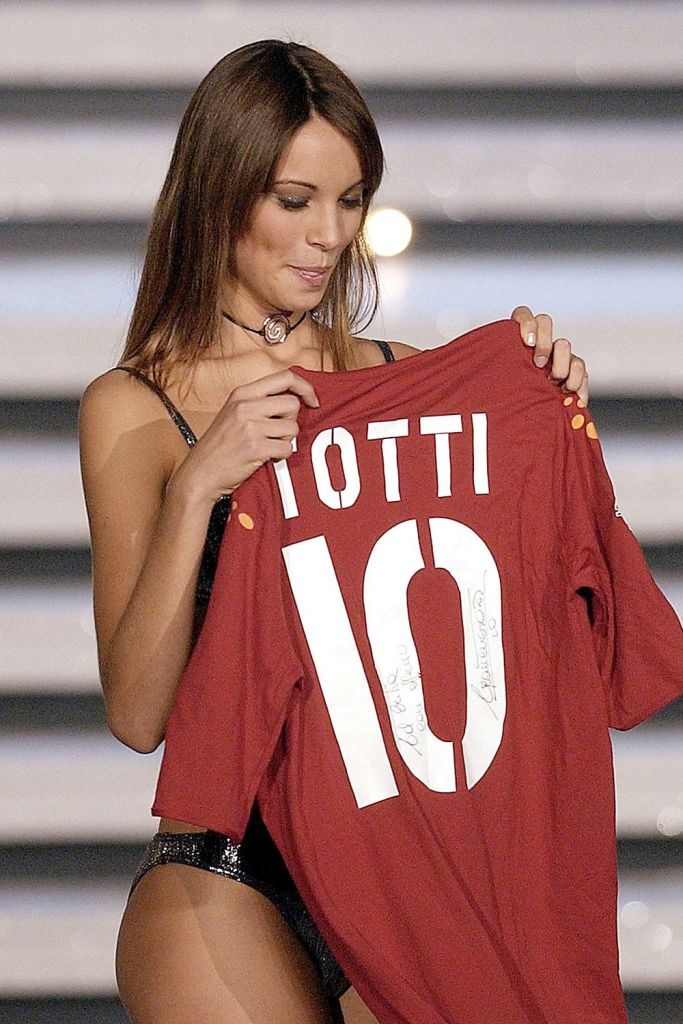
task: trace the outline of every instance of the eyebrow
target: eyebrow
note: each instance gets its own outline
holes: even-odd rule
[[[304,181],[293,179],[285,179],[283,180],[279,180],[274,182],[275,185],[280,184],[297,184],[309,188],[314,191],[318,191],[317,187],[313,184]],[[365,179],[361,178],[356,182],[343,191],[347,192],[354,188],[359,184],[363,184]]]

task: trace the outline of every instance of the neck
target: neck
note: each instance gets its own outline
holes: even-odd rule
[[[306,353],[310,358],[311,350],[322,355],[325,347],[325,328],[311,318],[309,310],[280,311],[272,308],[259,320],[253,315],[249,317],[241,316],[228,307],[223,307],[222,328],[223,350],[232,355],[246,354],[257,349],[269,352],[276,358],[289,363],[298,361],[298,353]]]

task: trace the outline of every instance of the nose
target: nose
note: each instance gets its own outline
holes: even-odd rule
[[[325,250],[342,249],[347,243],[346,235],[349,227],[345,222],[343,214],[336,203],[333,207],[322,204],[308,223],[308,244],[321,246]]]

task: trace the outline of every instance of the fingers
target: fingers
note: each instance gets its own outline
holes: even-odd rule
[[[561,383],[566,390],[576,392],[579,398],[587,405],[589,396],[588,381],[588,376],[585,362],[581,357],[571,354],[570,342],[566,339],[557,339],[553,347],[553,359],[551,371],[548,378],[554,383]]]
[[[576,392],[580,399],[587,404],[589,395],[588,378],[585,361],[581,358],[572,354],[570,341],[565,338],[560,338],[553,342],[553,322],[551,317],[544,313],[534,315],[529,307],[521,305],[512,310],[511,318],[518,322],[522,339],[529,347],[534,347],[534,364],[540,367],[544,366],[551,360],[550,372],[548,378],[554,383],[562,383],[567,390]]]
[[[534,316],[530,308],[522,305],[515,308],[510,317],[518,322],[522,339],[529,347],[535,347],[534,362],[539,367],[546,365],[551,354],[553,323],[549,315],[542,313]]]
[[[548,379],[557,384],[561,383],[566,390],[577,392],[579,398],[587,405],[588,401],[588,376],[585,362],[580,356],[572,355],[570,341],[562,338],[555,341],[552,347],[552,356],[551,371]]]
[[[552,346],[552,357],[549,378],[554,382],[564,381],[568,378],[572,369],[573,362],[577,357],[572,356],[570,343],[568,339],[561,338],[556,340]],[[577,385],[581,382],[579,378]],[[573,372],[576,374],[576,368]]]
[[[564,385],[567,390],[576,392],[581,400],[587,405],[589,399],[588,376],[585,361],[580,357],[576,356],[572,356],[570,370]]]
[[[568,361],[568,365],[565,370],[563,359],[562,364],[562,370],[556,375],[556,379],[564,381],[564,386],[570,390],[578,390],[582,383],[586,372],[586,365],[584,360],[580,356],[572,355]]]
[[[298,422],[295,417],[265,416],[256,421],[265,436],[275,439],[287,439],[298,436],[299,428]]]
[[[535,365],[539,367],[545,366],[551,356],[553,345],[552,339],[553,325],[551,317],[545,313],[541,313],[536,315],[535,319],[536,323],[536,338],[534,360]]]
[[[522,339],[529,347],[535,346],[537,333],[536,326],[536,320],[530,308],[522,305],[517,307],[512,311],[511,318],[517,321],[519,325]]]
[[[233,393],[238,392],[248,399],[275,395],[290,392],[298,396],[309,406],[318,407],[320,403],[312,384],[290,368],[283,370],[275,371],[253,381],[236,387]]]
[[[283,372],[290,374],[291,381],[286,389],[300,396],[307,405],[314,407],[319,407],[320,403],[313,387],[311,383],[295,373],[294,371],[288,370]]]
[[[250,403],[252,416],[261,416],[265,418],[278,418],[278,420],[286,420],[291,422],[298,421],[298,416],[302,403],[297,396],[288,391],[280,394],[267,396]]]

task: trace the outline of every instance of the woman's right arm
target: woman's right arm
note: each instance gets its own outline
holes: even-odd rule
[[[232,491],[267,459],[288,457],[291,453],[290,438],[298,432],[296,417],[300,404],[294,390],[311,404],[317,404],[310,384],[287,369],[235,389],[208,429],[174,472],[179,433],[155,394],[126,373],[108,372],[90,383],[84,392],[79,411],[79,439],[82,477],[91,536],[94,612],[100,674],[108,726],[119,741],[141,752],[153,752],[162,740],[175,693],[190,653],[196,584],[211,509],[218,496]]]

